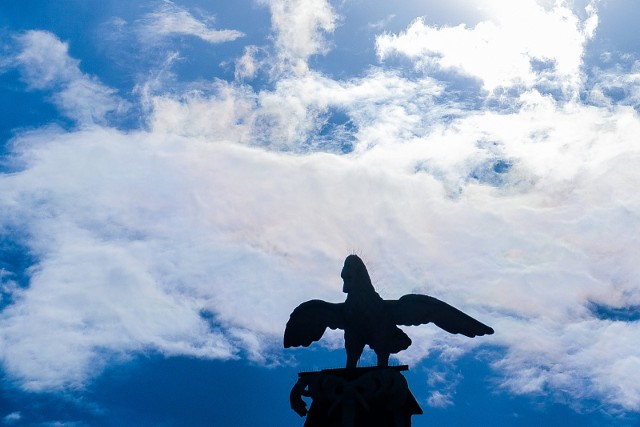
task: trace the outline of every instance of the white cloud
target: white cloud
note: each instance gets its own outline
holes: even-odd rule
[[[355,138],[355,144],[363,143],[362,149],[392,138],[403,138],[425,133],[442,115],[460,112],[454,107],[435,105],[433,98],[442,93],[442,87],[431,78],[407,80],[396,73],[373,69],[366,77],[347,81],[335,81],[315,72],[307,72],[304,76],[280,78],[272,91],[256,91],[245,85],[216,81],[212,85],[198,87],[179,96],[171,96],[156,90],[150,91],[147,98],[152,108],[149,123],[155,131],[181,135],[202,136],[253,145],[267,146],[271,149],[298,152],[318,151],[320,147],[328,151],[338,151],[339,140],[329,141],[326,147],[318,134],[326,123],[330,108],[345,111],[359,131],[345,136]],[[424,112],[428,105],[430,111]]]
[[[453,405],[453,400],[451,395],[443,393],[439,391],[433,391],[427,400],[427,404],[431,407],[440,408],[444,408]]]
[[[246,143],[250,142],[252,138],[251,131],[256,101],[256,95],[246,87],[230,85],[221,80],[207,87],[185,93],[178,97],[163,94],[150,96],[149,100],[153,113],[150,118],[150,125],[155,132],[211,138],[215,140],[223,140]]]
[[[438,408],[443,408],[451,406],[454,404],[454,396],[456,387],[463,377],[460,373],[454,374],[452,375],[445,372],[434,370],[432,370],[427,373],[427,384],[430,390],[426,403],[428,406]]]
[[[629,105],[638,108],[640,105],[640,61],[634,61],[630,66],[624,67],[620,64],[616,64],[608,69],[602,69],[596,68],[593,70],[592,85],[588,93],[588,99],[597,105],[608,106],[619,104]]]
[[[256,46],[251,45],[246,47],[242,56],[236,60],[235,67],[235,76],[236,80],[253,79],[256,75],[260,66],[260,64],[256,57],[260,49]]]
[[[24,67],[23,72],[24,79],[31,89],[48,89],[62,82],[66,82],[81,78],[81,73],[79,69],[79,61],[68,56],[68,44],[60,41],[54,34],[44,31],[29,31],[17,37],[22,51],[15,58],[18,64]]]
[[[106,123],[108,113],[117,112],[124,112],[127,108],[127,103],[116,95],[116,91],[103,85],[97,78],[82,73],[79,67],[79,61],[70,57],[68,53],[68,45],[60,40],[54,35],[45,31],[28,31],[17,37],[20,52],[15,56],[15,61],[20,70],[24,80],[31,90],[49,90],[53,91],[52,101],[61,111],[65,115],[81,125],[90,125],[96,123]]]
[[[271,12],[272,28],[275,33],[275,47],[278,53],[280,66],[285,70],[290,70],[301,74],[308,70],[307,59],[313,55],[326,53],[329,48],[328,44],[323,35],[334,31],[337,18],[328,0],[259,0],[263,3],[269,5]]]
[[[562,89],[574,93],[581,85],[581,62],[585,42],[593,36],[597,22],[597,16],[592,6],[587,7],[588,17],[582,22],[564,2],[558,2],[549,12],[534,0],[515,2],[487,0],[478,4],[491,19],[480,22],[471,29],[462,24],[454,27],[434,27],[427,25],[422,18],[417,19],[401,34],[384,34],[377,37],[376,46],[378,55],[382,61],[396,54],[403,55],[413,60],[418,68],[427,70],[434,66],[447,70],[454,70],[480,79],[486,89],[491,91],[500,86],[524,85],[530,87],[541,79],[532,67],[532,61],[541,61],[551,67],[557,83],[562,82]]]
[[[157,10],[146,15],[142,22],[142,26],[140,32],[140,37],[146,40],[150,40],[159,37],[182,35],[192,36],[197,37],[209,43],[216,44],[235,40],[244,36],[242,32],[235,30],[223,29],[225,30],[214,29],[211,25],[215,19],[211,16],[204,16],[202,20],[197,19],[185,9],[178,6],[169,0],[165,0],[161,7]]]

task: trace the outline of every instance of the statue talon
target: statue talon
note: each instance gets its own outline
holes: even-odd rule
[[[302,396],[310,397],[310,393],[306,389],[309,384],[309,379],[300,378],[294,386],[291,391],[290,396],[290,404],[292,409],[298,414],[302,417],[306,416],[308,412],[306,402],[302,398]]]

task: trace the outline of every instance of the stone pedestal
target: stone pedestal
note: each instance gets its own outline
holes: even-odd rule
[[[423,413],[408,387],[407,381],[400,372],[409,369],[405,364],[401,366],[357,368],[351,369],[328,369],[317,372],[299,372],[299,379],[291,391],[290,398],[292,409],[302,416],[308,416],[303,427],[411,427],[411,415]],[[312,398],[312,402],[308,412],[303,396]]]

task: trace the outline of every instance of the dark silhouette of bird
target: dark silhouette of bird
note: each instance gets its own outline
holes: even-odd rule
[[[461,334],[471,337],[493,334],[493,329],[446,303],[437,299],[426,295],[412,294],[405,295],[397,300],[385,300],[375,291],[365,265],[357,255],[350,255],[346,258],[341,274],[343,281],[343,292],[348,293],[344,303],[331,303],[320,300],[312,300],[302,303],[292,312],[284,333],[284,347],[308,346],[321,338],[327,328],[344,330],[345,347],[347,354],[347,368],[355,368],[365,346],[368,345],[376,353],[378,366],[388,366],[389,355],[407,349],[411,344],[411,339],[397,325],[416,325],[432,323],[452,334]]]

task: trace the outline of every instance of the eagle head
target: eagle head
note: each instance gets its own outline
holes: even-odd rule
[[[343,292],[348,293],[356,291],[374,291],[368,272],[362,260],[356,255],[348,255],[345,260],[341,275],[343,282]]]

